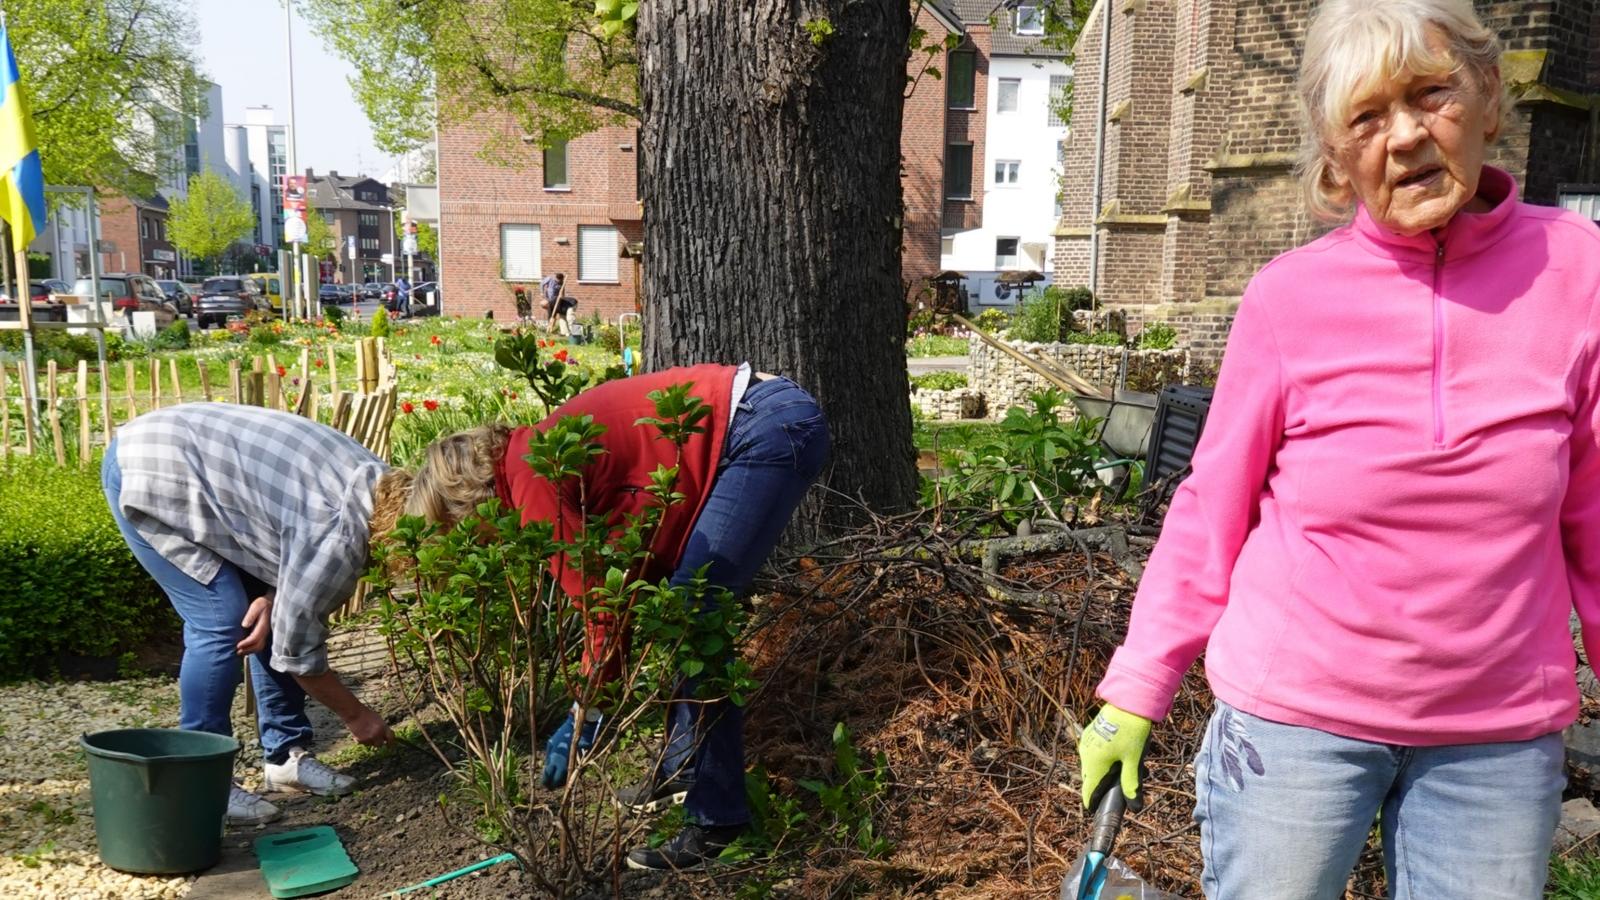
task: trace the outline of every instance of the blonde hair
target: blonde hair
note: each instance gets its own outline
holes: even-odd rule
[[[384,473],[373,489],[373,507],[369,522],[369,538],[375,543],[384,538],[394,527],[398,519],[402,515],[409,498],[413,482],[413,474],[409,469],[393,468]]]
[[[421,516],[430,521],[452,526],[475,512],[478,505],[496,496],[496,473],[509,441],[511,429],[504,424],[489,424],[462,431],[436,440],[425,450],[425,458],[414,474],[403,514]]]
[[[1487,98],[1499,94],[1501,116],[1510,107],[1496,73],[1501,51],[1499,40],[1477,17],[1470,0],[1324,0],[1307,28],[1298,86],[1304,138],[1296,169],[1308,211],[1318,219],[1335,222],[1348,216],[1354,204],[1350,189],[1334,180],[1327,137],[1330,123],[1344,123],[1354,103],[1377,83],[1393,80],[1403,74],[1433,75],[1465,71]],[[1438,53],[1427,42],[1432,29],[1444,38],[1446,52]],[[1490,140],[1499,134],[1498,124]]]

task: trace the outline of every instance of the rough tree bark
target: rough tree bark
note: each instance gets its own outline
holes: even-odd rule
[[[901,235],[900,135],[910,18],[907,0],[651,0],[639,6],[645,266],[645,358],[653,368],[700,362],[751,362],[757,369],[789,375],[817,397],[830,421],[834,452],[822,482],[881,511],[909,507],[916,499],[916,476],[904,352],[905,326],[900,261]],[[838,521],[839,505],[826,503],[815,490],[795,526],[813,536]]]

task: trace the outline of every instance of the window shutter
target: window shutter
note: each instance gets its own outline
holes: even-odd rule
[[[617,282],[619,261],[618,238],[617,229],[609,226],[579,226],[579,280],[595,282]]]
[[[520,224],[502,224],[501,229],[502,277],[509,281],[524,281],[539,279],[541,270],[540,249],[540,229],[538,225]]]

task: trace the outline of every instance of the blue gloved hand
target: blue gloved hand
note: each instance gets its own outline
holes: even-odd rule
[[[569,761],[575,724],[574,715],[570,712],[547,742],[545,760],[541,780],[543,787],[553,789],[564,786],[568,778]],[[586,722],[579,735],[577,749],[584,753],[593,746],[601,722],[600,718]]]

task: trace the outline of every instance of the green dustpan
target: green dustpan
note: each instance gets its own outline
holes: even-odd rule
[[[324,825],[260,837],[254,843],[254,850],[260,862],[260,869],[274,898],[295,898],[326,892],[354,882],[359,873],[332,827]]]

